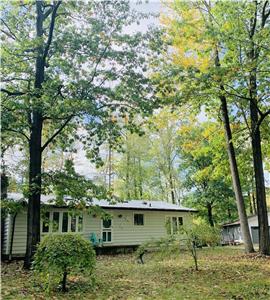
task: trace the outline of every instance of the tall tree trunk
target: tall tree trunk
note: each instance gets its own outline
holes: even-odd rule
[[[172,172],[171,159],[172,158],[168,157],[168,163],[169,179],[169,184],[171,196],[171,200],[174,205],[176,203],[175,198],[174,186],[173,181]]]
[[[224,129],[226,139],[227,151],[228,155],[234,191],[236,200],[237,207],[243,239],[246,253],[250,253],[254,252],[253,246],[249,229],[247,216],[245,206],[244,200],[241,187],[240,178],[236,158],[235,151],[233,143],[229,117],[227,105],[227,100],[224,94],[224,87],[220,82],[220,93],[219,98],[221,102],[221,110]],[[216,68],[220,68],[220,65],[218,49],[216,48],[215,64]]]
[[[241,229],[243,237],[246,252],[251,254],[254,250],[250,234],[244,200],[242,193],[241,185],[240,180],[234,148],[232,140],[232,136],[228,114],[226,97],[222,95],[220,97],[222,114],[226,139],[227,149],[228,154],[233,184],[234,191],[236,199],[237,206]]]
[[[14,240],[15,227],[16,223],[17,214],[16,212],[13,216],[12,221],[12,228],[11,237],[10,244],[9,255],[8,260],[11,261],[12,259],[13,246]]]
[[[247,54],[250,64],[252,67],[249,73],[250,118],[251,120],[251,139],[255,179],[257,208],[259,230],[259,251],[263,254],[270,255],[270,239],[268,225],[268,219],[266,197],[263,164],[261,145],[261,141],[260,126],[258,116],[257,83],[257,68],[260,49],[258,45],[256,45],[254,41],[257,27],[258,27],[258,14],[259,12],[258,7],[259,3],[254,0],[254,16],[250,20],[250,28],[249,33],[250,45],[250,49]],[[266,24],[267,19],[270,15],[264,10],[267,6],[267,2],[265,2],[261,18],[261,29],[263,29]]]
[[[127,200],[130,200],[131,199],[130,190],[130,185],[131,187],[130,182],[130,156],[129,149],[127,149],[127,155],[126,159],[127,157],[126,173],[126,192]]]
[[[252,192],[252,201],[253,205],[254,213],[257,214],[257,209],[255,196],[253,190]]]
[[[258,114],[256,102],[256,76],[254,73],[250,78],[250,98],[252,99],[250,102],[250,111],[252,134],[251,139],[252,143],[253,161],[255,176],[256,193],[257,209],[259,229],[259,251],[263,254],[270,255],[270,242],[268,218],[266,198],[265,185],[263,166],[262,152],[261,147],[261,141],[260,128],[258,125]]]
[[[141,160],[139,156],[138,160],[139,174],[139,189],[140,199],[144,198],[143,197],[143,188],[142,181],[143,183],[142,172]]]
[[[212,210],[212,204],[208,202],[207,205],[207,211],[208,219],[210,226],[214,227],[214,224]]]
[[[251,216],[254,212],[253,211],[253,206],[252,199],[250,191],[248,191],[248,197],[249,205],[249,209]]]
[[[29,195],[28,202],[27,225],[27,237],[26,252],[24,264],[24,269],[30,269],[32,260],[37,245],[40,240],[40,208],[41,186],[42,147],[42,132],[43,120],[39,105],[33,105],[33,109],[31,115],[31,130],[29,142],[29,151],[30,155],[29,160]],[[41,44],[38,48],[38,55],[36,59],[35,73],[35,79],[36,99],[33,99],[33,102],[38,102],[41,95],[42,84],[44,80],[45,63],[43,55],[43,45]],[[36,34],[37,38],[41,38],[43,35],[43,1],[36,1],[36,10],[37,14],[36,21]]]

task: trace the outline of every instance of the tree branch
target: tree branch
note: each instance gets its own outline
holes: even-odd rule
[[[6,89],[1,88],[0,90],[1,92],[5,92],[5,93],[9,95],[7,96],[17,96],[23,95],[27,94],[24,92],[14,91],[14,92],[6,90]]]
[[[53,11],[52,9],[51,21],[50,26],[48,39],[44,50],[43,56],[43,60],[45,61],[48,54],[49,49],[52,41],[54,28],[56,15],[58,9],[61,3],[61,1],[58,1],[54,6]]]
[[[262,12],[262,15],[261,28],[264,28],[265,25],[267,20],[270,15],[270,8],[267,13],[266,10],[266,9],[269,3],[269,1],[265,1]]]
[[[255,133],[259,127],[262,123],[265,118],[269,115],[270,115],[270,108],[269,110],[262,114],[259,119],[257,124],[256,125],[255,129],[254,130]]]
[[[6,22],[2,19],[1,20],[2,22],[8,30],[9,31],[9,36],[15,40],[17,39],[17,37],[12,31]],[[3,31],[4,32],[7,34],[8,34],[7,32]]]
[[[23,135],[27,140],[28,142],[30,140],[28,136],[23,132],[12,129],[5,129],[7,128],[3,129],[3,133],[4,131],[8,131]]]
[[[68,117],[65,122],[61,125],[59,129],[55,131],[55,133],[45,142],[41,148],[41,152],[45,151],[44,150],[54,139],[66,126],[75,115],[72,115]]]

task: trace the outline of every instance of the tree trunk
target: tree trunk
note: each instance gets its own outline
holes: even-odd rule
[[[211,203],[207,203],[207,207],[208,219],[210,226],[214,227],[214,224],[212,212],[212,205]]]
[[[234,147],[232,139],[232,135],[227,105],[227,100],[224,94],[224,86],[220,83],[220,93],[219,98],[221,102],[221,110],[227,148],[232,179],[235,196],[242,234],[246,253],[250,253],[254,252],[253,246],[249,229],[247,217],[244,200],[242,192],[239,173],[236,158]],[[220,68],[220,65],[218,49],[216,48],[215,64],[216,68]]]
[[[126,192],[127,200],[130,200],[131,199],[130,190],[130,156],[129,149],[127,149],[127,158],[126,156],[127,160],[126,173]]]
[[[252,192],[252,201],[253,205],[254,213],[257,214],[257,209],[255,196],[253,190]]]
[[[172,176],[170,173],[169,178],[169,184],[171,192],[171,199],[173,204],[174,204],[176,203],[175,198],[174,188],[173,183]]]
[[[27,225],[27,237],[26,252],[24,264],[24,269],[30,269],[33,256],[37,245],[40,240],[40,208],[41,186],[41,177],[42,155],[42,131],[43,121],[41,112],[39,105],[34,105],[31,116],[31,130],[29,142],[29,151],[30,155],[29,160],[29,193],[28,202]],[[43,81],[44,83],[44,76],[45,64],[43,56],[43,45],[40,45],[38,49],[38,55],[36,59],[35,76],[35,81],[36,97],[35,101],[39,102]],[[43,34],[43,1],[36,1],[36,10],[37,14],[36,23],[36,29],[37,37],[41,38]]]
[[[234,191],[236,199],[237,206],[241,229],[243,237],[246,252],[251,254],[254,250],[250,234],[244,200],[242,193],[240,180],[234,148],[232,140],[232,136],[229,119],[227,107],[226,97],[223,95],[220,96],[222,114],[226,139],[227,149],[228,154],[233,184]]]
[[[260,50],[259,46],[255,44],[254,40],[255,40],[256,29],[258,26],[258,16],[259,10],[257,1],[254,1],[255,6],[254,15],[250,20],[250,29],[249,33],[250,45],[250,49],[247,54],[249,62],[252,67],[249,73],[250,118],[251,120],[251,139],[255,179],[257,208],[259,230],[259,251],[263,254],[270,255],[270,236],[269,236],[267,208],[264,175],[262,154],[261,147],[261,143],[260,126],[258,118],[257,82],[257,69]],[[261,22],[261,29],[264,29],[267,19],[270,16],[263,10]]]
[[[143,183],[142,173],[142,169],[140,156],[138,159],[139,175],[139,189],[140,199],[144,198],[143,197],[143,186],[142,181]]]
[[[257,209],[259,229],[259,250],[262,254],[266,255],[270,255],[270,242],[269,229],[266,198],[265,185],[262,154],[261,147],[261,142],[260,129],[258,125],[258,114],[254,97],[253,98],[256,87],[256,77],[251,76],[251,80],[250,84],[251,88],[250,93],[251,98],[254,101],[250,101],[250,111],[251,121],[252,135],[251,139],[252,143],[253,161],[255,176],[256,193]]]
[[[62,291],[65,292],[67,291],[66,283],[67,281],[67,272],[65,272],[63,273],[62,286]]]
[[[253,206],[252,199],[250,191],[248,191],[248,195],[249,207],[250,214],[253,215],[254,211],[253,213]]]
[[[16,212],[13,216],[12,223],[12,228],[11,237],[10,244],[9,255],[8,260],[10,261],[12,260],[13,244],[14,240],[14,236],[16,221],[17,214]]]

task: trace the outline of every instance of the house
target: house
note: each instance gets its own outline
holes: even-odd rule
[[[86,238],[99,243],[103,248],[114,247],[135,247],[146,241],[153,239],[158,239],[176,231],[180,225],[190,223],[192,219],[192,215],[196,210],[165,202],[159,201],[152,201],[134,200],[111,204],[110,202],[103,200],[94,200],[92,205],[96,205],[111,215],[109,219],[103,219],[97,214],[90,214],[85,211],[80,214],[72,215],[68,212],[68,207],[60,207],[52,204],[54,196],[48,196],[42,195],[41,201],[46,210],[44,219],[41,222],[41,239],[45,237],[47,234],[71,232],[82,234]],[[14,228],[12,254],[17,257],[24,256],[26,248],[27,211],[26,207],[17,215]],[[5,220],[5,224],[3,250],[3,255],[8,255],[10,250],[12,232],[13,216],[9,215]],[[22,194],[9,194],[9,198],[16,200],[22,199]]]
[[[238,220],[239,221],[224,224],[222,230],[222,240],[224,244],[237,243],[241,243],[243,242],[241,230],[240,225],[240,221]],[[252,240],[254,244],[258,244],[259,242],[259,234],[258,219],[257,215],[253,215],[248,217],[248,221],[249,229],[251,234]],[[268,212],[268,218],[269,226],[270,224],[270,212]],[[269,235],[270,233],[270,226],[269,227]]]

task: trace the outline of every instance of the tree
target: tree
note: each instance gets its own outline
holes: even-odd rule
[[[67,291],[67,276],[71,274],[85,274],[92,275],[95,264],[95,252],[90,242],[81,236],[82,235],[65,233],[66,234],[61,234],[47,235],[39,245],[34,257],[34,271],[39,275],[41,281],[48,285],[49,290],[55,285],[61,284],[63,293]]]
[[[230,75],[230,81],[226,83],[225,90],[226,94],[234,97],[237,105],[241,110],[242,116],[246,121],[246,125],[249,130],[252,148],[254,170],[256,191],[257,209],[260,232],[260,252],[264,254],[270,254],[270,239],[269,235],[264,174],[263,163],[261,129],[262,123],[266,121],[270,114],[269,103],[269,68],[269,50],[268,46],[270,39],[269,31],[270,13],[269,1],[253,1],[246,3],[237,3],[217,5],[216,12],[216,18],[220,23],[221,32],[224,45],[228,50],[225,59],[227,65],[227,69],[238,69],[236,73]],[[226,22],[221,25],[224,20]],[[235,38],[231,39],[232,35]]]
[[[169,5],[173,13],[171,17],[167,17],[164,21],[167,28],[166,34],[172,45],[174,50],[170,55],[171,67],[166,67],[165,71],[174,76],[173,85],[166,87],[165,94],[169,94],[168,98],[175,102],[186,101],[199,107],[202,104],[213,107],[217,107],[217,100],[219,100],[222,117],[233,184],[243,236],[246,252],[252,252],[254,251],[249,231],[244,201],[241,188],[239,172],[237,164],[233,142],[229,116],[227,99],[224,90],[224,83],[226,79],[222,70],[220,59],[221,42],[220,37],[217,33],[212,15],[211,6],[205,1],[191,2],[175,1]]]
[[[231,183],[229,176],[229,166],[226,160],[224,162],[224,157],[226,154],[226,146],[224,142],[224,135],[218,123],[212,122],[197,123],[194,119],[179,129],[179,153],[181,160],[180,167],[182,170],[183,184],[188,193],[184,202],[199,209],[200,213],[206,218],[212,227],[216,223],[228,221],[232,221],[232,218],[235,214],[235,207],[232,202],[233,192],[230,187]]]
[[[99,147],[109,134],[117,135],[118,125],[113,133],[109,130],[110,126],[109,116],[113,110],[120,118],[132,111],[150,112],[153,102],[152,89],[145,77],[148,35],[137,33],[130,35],[123,33],[123,29],[137,19],[126,1],[80,3],[55,1],[51,3],[43,1],[23,3],[14,2],[6,4],[2,15],[3,51],[2,59],[4,83],[1,89],[3,106],[2,114],[3,131],[23,139],[28,146],[29,158],[29,175],[27,233],[27,248],[24,267],[29,269],[36,246],[40,239],[40,197],[42,185],[42,155],[47,147],[56,143],[61,144],[64,149],[76,139],[80,138],[88,148],[92,147],[94,157],[98,156]],[[132,113],[128,126],[132,128]],[[77,133],[78,128],[82,129],[82,134]]]
[[[121,198],[128,199],[152,199],[163,200],[174,203],[180,203],[180,193],[181,187],[179,179],[179,172],[178,168],[179,162],[179,157],[177,151],[179,137],[177,131],[181,122],[178,119],[178,112],[171,112],[171,108],[165,108],[155,112],[154,115],[145,120],[141,126],[142,132],[138,134],[133,134],[123,133],[122,144],[122,153],[117,153],[116,164],[116,191]]]

